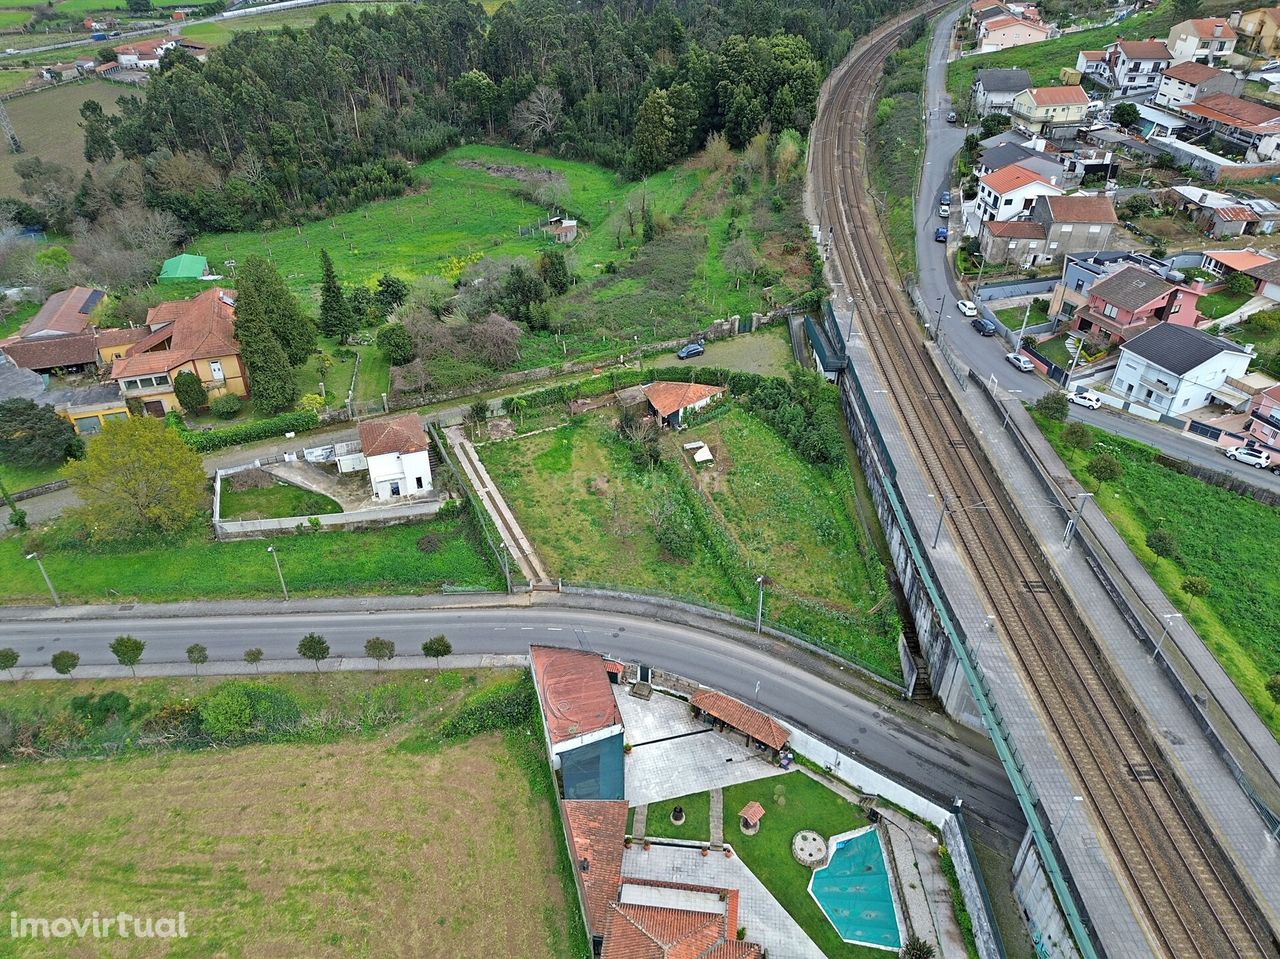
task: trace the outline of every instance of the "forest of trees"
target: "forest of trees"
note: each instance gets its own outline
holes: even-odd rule
[[[147,207],[172,214],[191,231],[224,231],[279,224],[402,192],[411,184],[410,163],[434,156],[465,136],[502,139],[605,165],[633,176],[649,174],[701,147],[709,133],[722,130],[733,147],[742,147],[762,127],[808,131],[821,78],[860,33],[904,3],[900,0],[864,0],[859,4],[826,0],[631,3],[627,0],[514,0],[489,17],[477,3],[446,1],[366,11],[338,20],[325,17],[309,29],[240,34],[201,65],[183,51],[171,51],[143,94],[120,97],[121,114],[115,118],[90,105],[82,114],[86,157],[104,168],[123,159],[141,171]]]

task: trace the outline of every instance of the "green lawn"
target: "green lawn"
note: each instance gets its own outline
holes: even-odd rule
[[[1231,294],[1224,289],[1201,297],[1197,300],[1196,309],[1200,314],[1211,319],[1220,319],[1242,306],[1254,295],[1252,291],[1242,294]]]
[[[1280,671],[1280,577],[1260,574],[1258,563],[1280,537],[1280,510],[1178,473],[1153,462],[1157,450],[1090,428],[1099,452],[1103,448],[1121,460],[1124,470],[1120,479],[1101,488],[1084,467],[1093,454],[1067,447],[1060,441],[1061,424],[1041,421],[1041,426],[1075,476],[1088,489],[1101,493],[1095,498],[1142,563],[1197,632],[1271,730],[1280,738],[1280,705],[1271,700],[1264,687],[1267,677]],[[1145,544],[1147,533],[1158,527],[1170,531],[1177,541],[1177,558],[1158,558]],[[1182,588],[1184,578],[1193,574],[1207,578],[1213,587],[1207,597],[1192,596]]]
[[[690,561],[680,563],[662,553],[655,537],[651,511],[660,502],[675,495],[673,481],[663,470],[638,470],[631,461],[629,450],[613,435],[607,412],[578,418],[554,430],[518,440],[484,444],[479,450],[482,461],[531,539],[550,574],[575,583],[584,582],[678,594],[697,601],[736,606],[737,596],[708,548],[700,546]]]
[[[1065,370],[1070,370],[1074,358],[1067,347],[1065,335],[1060,335],[1036,344],[1035,349],[1052,362]]]
[[[714,514],[738,546],[747,569],[767,575],[766,613],[770,620],[812,637],[889,677],[899,676],[897,649],[898,624],[883,567],[854,522],[853,481],[847,467],[829,475],[801,460],[771,428],[737,406],[703,426],[694,425],[680,434],[679,443],[703,440],[712,450],[717,462],[689,471],[713,507]],[[678,443],[672,441],[669,454],[675,456]],[[866,614],[872,608],[887,615]]]
[[[0,338],[6,337],[16,332],[40,310],[42,303],[28,301],[23,301],[16,304],[12,312],[6,317],[0,318]]]
[[[389,392],[390,364],[379,348],[375,344],[352,346],[351,349],[360,355],[360,363],[356,386],[355,400],[360,401],[370,401],[380,399],[383,393]]]
[[[11,493],[46,484],[60,478],[61,464],[44,465],[32,467],[21,467],[0,462],[0,480]]]
[[[325,405],[332,408],[344,406],[355,370],[356,362],[354,355],[349,357],[336,355],[341,348],[333,338],[320,337],[316,346],[327,358],[329,364],[327,372],[322,372],[319,356],[314,355],[296,370],[300,395],[319,394],[319,384],[322,380],[326,386]],[[356,348],[348,347],[353,354]]]
[[[0,153],[0,196],[20,196],[19,179],[14,171],[14,163],[22,157],[35,156],[70,167],[77,180],[87,167],[83,155],[83,136],[78,126],[80,106],[86,101],[92,99],[100,103],[109,115],[117,114],[116,99],[124,92],[124,88],[97,79],[62,86],[15,98],[4,104],[25,150],[22,155],[14,155],[6,149]],[[47,54],[33,55],[33,59],[48,56],[47,63],[73,59],[83,53],[81,48],[51,51]]]
[[[844,943],[808,891],[811,870],[797,863],[791,855],[791,838],[802,829],[812,829],[826,838],[867,825],[863,810],[798,771],[724,788],[724,837],[744,862],[829,959],[882,959],[887,952]],[[766,809],[759,831],[755,836],[742,835],[738,822],[738,812],[754,799]],[[774,790],[779,783],[784,786],[785,805],[776,803]],[[751,938],[752,930],[747,928],[747,939]]]
[[[31,12],[28,10],[7,10],[0,10],[0,29],[10,29],[24,26],[31,18]]]
[[[710,841],[709,812],[709,793],[703,792],[661,802],[649,804],[645,828],[646,836],[706,842]],[[686,821],[680,826],[673,825],[670,818],[672,810],[675,805],[683,806]]]
[[[417,593],[439,590],[445,584],[501,590],[504,584],[489,553],[466,536],[462,518],[453,517],[368,531],[308,533],[272,539],[292,595],[331,595]],[[213,542],[202,531],[168,545],[90,549],[32,539],[32,545],[43,554],[45,567],[65,602],[104,602],[122,596],[144,601],[168,602],[193,599],[272,597],[278,595],[279,581],[263,540]],[[12,536],[0,540],[0,603],[45,603],[48,594],[33,563],[24,561],[25,539]],[[427,533],[438,537],[438,545],[430,554],[418,550],[417,541]]]
[[[221,496],[221,513],[224,520],[239,520],[314,516],[342,512],[342,507],[330,497],[281,482],[271,487],[238,491],[224,489]]]
[[[1022,329],[1024,318],[1028,309],[1024,306],[1015,306],[993,311],[1000,322],[1007,328],[1015,332]],[[1028,326],[1033,326],[1048,321],[1047,301],[1037,298],[1033,303],[1028,317],[1026,321]]]

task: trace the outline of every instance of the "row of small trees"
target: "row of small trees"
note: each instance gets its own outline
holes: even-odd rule
[[[136,637],[128,634],[118,636],[108,646],[120,665],[128,667],[136,677],[136,666],[141,662],[147,643]],[[298,643],[297,652],[301,658],[313,661],[318,672],[320,663],[330,657],[330,646],[322,635],[314,632],[305,635]],[[374,661],[379,671],[382,663],[396,657],[396,647],[393,641],[374,635],[365,641],[364,650],[366,656]],[[444,635],[435,635],[421,644],[423,657],[434,658],[438,669],[440,658],[452,654],[452,645]],[[51,657],[50,665],[60,675],[69,675],[79,666],[80,654],[67,650],[60,650]],[[210,659],[207,646],[197,643],[187,647],[185,651],[188,662],[197,670]],[[10,672],[18,665],[20,654],[12,648],[2,648],[0,652],[0,669]],[[243,660],[257,669],[264,656],[263,649],[255,647],[244,650]]]

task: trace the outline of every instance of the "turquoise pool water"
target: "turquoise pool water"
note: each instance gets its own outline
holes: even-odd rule
[[[878,833],[872,827],[846,838],[835,837],[836,848],[830,856],[828,864],[815,871],[808,889],[845,942],[868,945],[896,951],[901,948],[901,939],[894,900]]]

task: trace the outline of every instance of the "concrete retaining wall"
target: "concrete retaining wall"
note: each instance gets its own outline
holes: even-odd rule
[[[971,920],[976,946],[981,959],[1004,959],[1005,953],[990,908],[989,896],[978,865],[961,815],[957,810],[955,814],[948,814],[941,826],[943,841],[951,856],[967,911]]]

